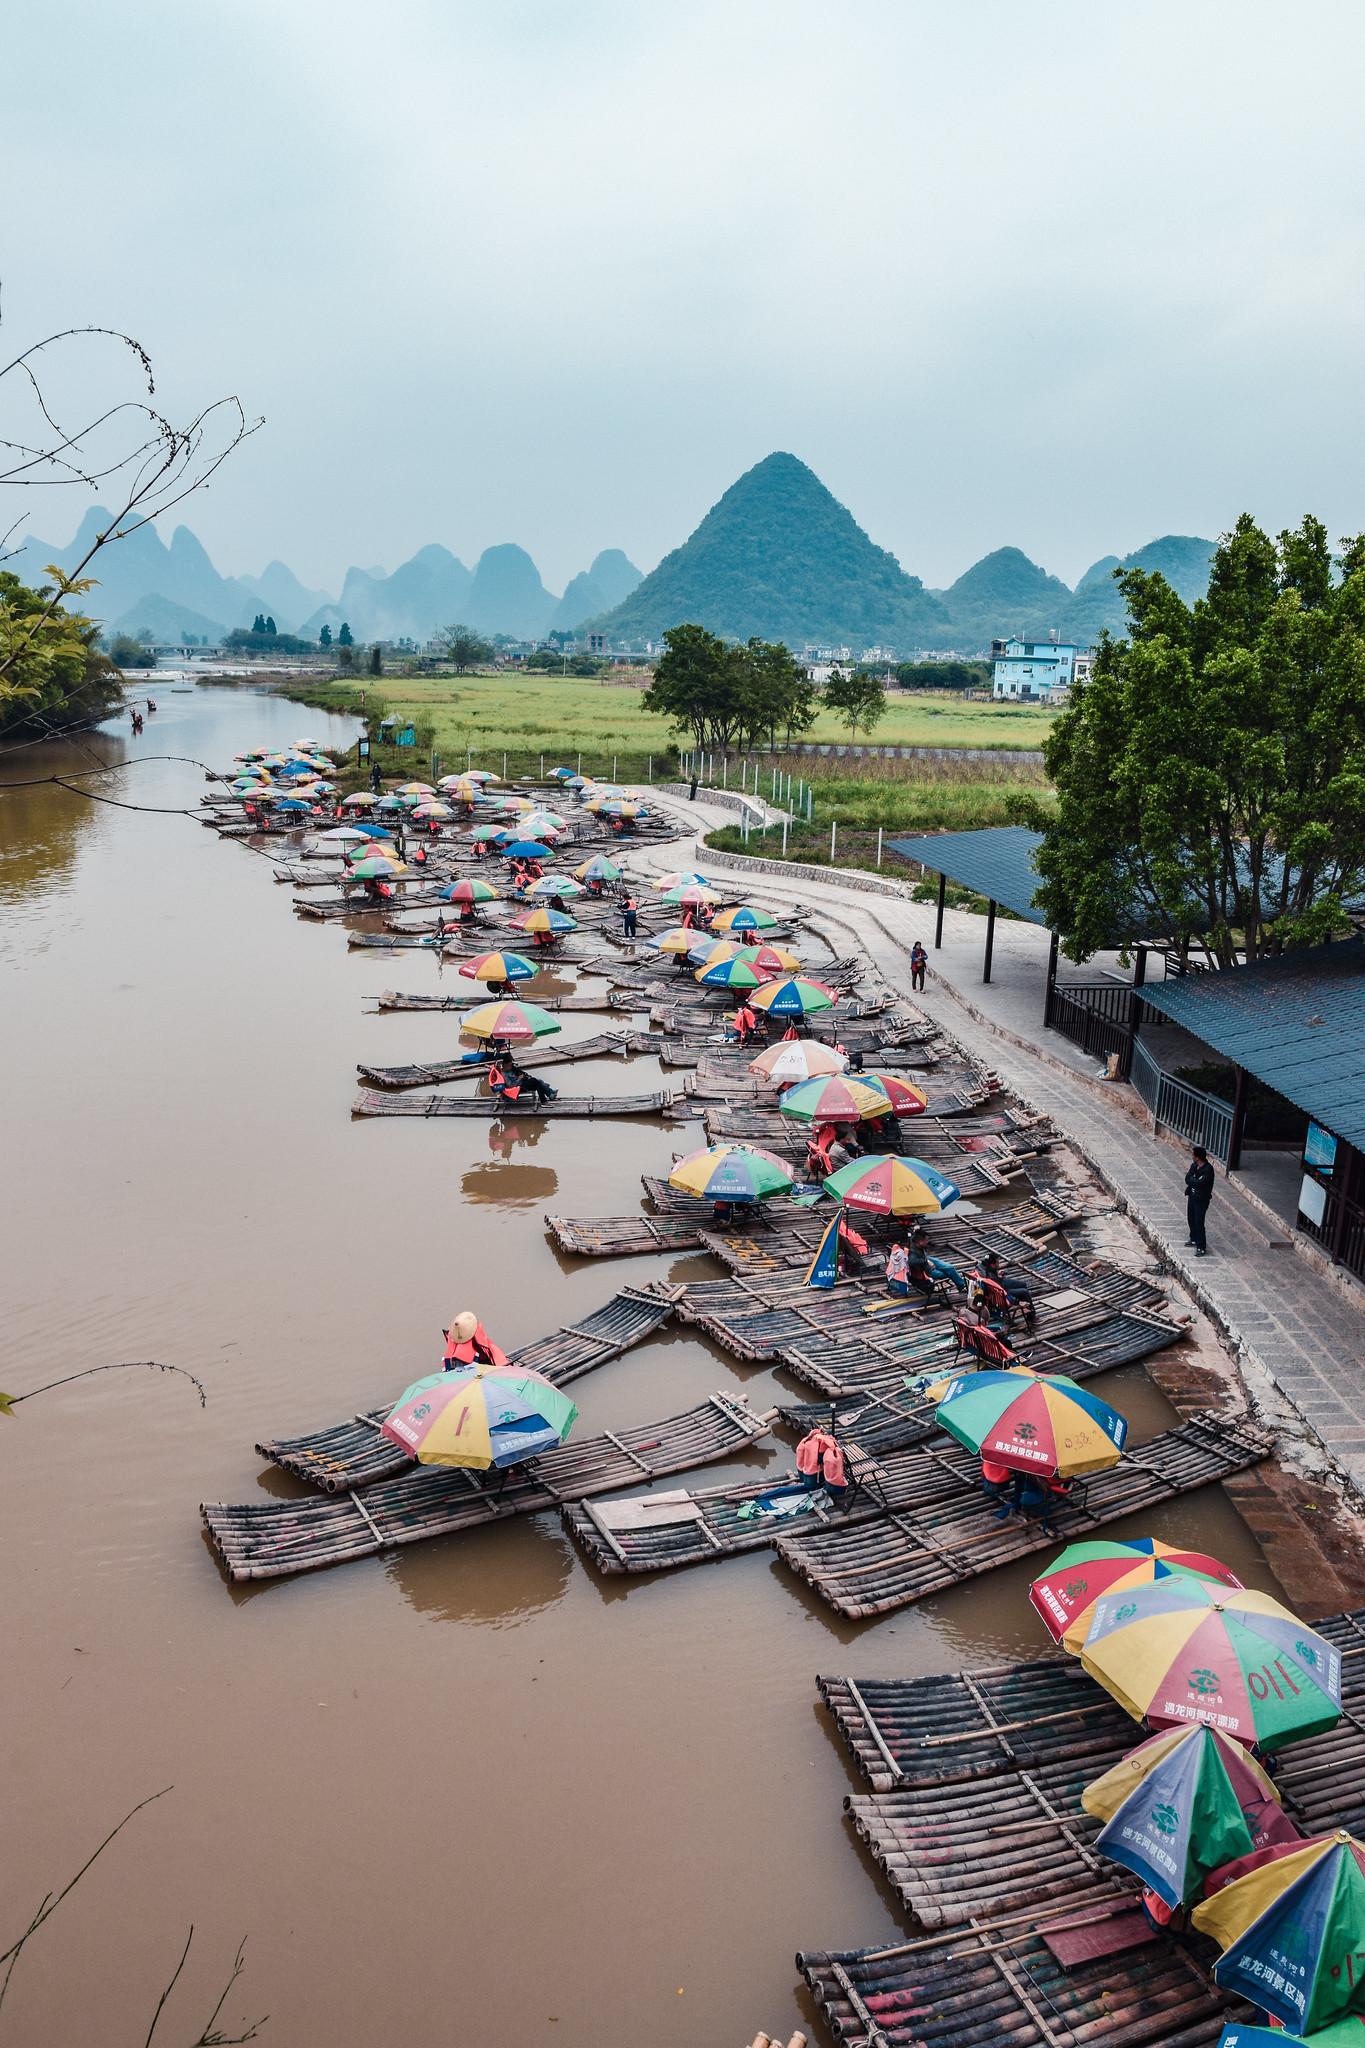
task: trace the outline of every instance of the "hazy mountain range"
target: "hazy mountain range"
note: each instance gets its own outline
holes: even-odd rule
[[[728,637],[782,639],[799,650],[809,644],[977,652],[997,635],[1059,636],[1089,646],[1102,628],[1122,631],[1125,608],[1112,576],[1120,565],[1160,569],[1187,602],[1204,594],[1214,542],[1169,534],[1122,558],[1105,555],[1072,588],[1011,546],[984,556],[945,590],[929,589],[872,540],[806,465],[788,453],[774,453],[738,478],[683,543],[645,577],[619,549],[603,550],[557,597],[546,588],[531,555],[512,542],[489,547],[470,568],[439,543],[428,544],[395,570],[351,567],[337,596],[304,586],[285,563],[273,561],[258,575],[223,577],[189,527],[178,526],[167,543],[148,525],[98,557],[99,586],[85,604],[113,630],[150,631],[156,638],[202,637],[213,641],[265,611],[280,629],[315,639],[323,625],[349,624],[355,640],[427,640],[439,626],[459,622],[528,640],[593,624],[615,645],[641,647],[682,621],[697,621]],[[72,569],[109,515],[94,507],[66,547],[28,540],[14,568],[36,583],[48,563]]]

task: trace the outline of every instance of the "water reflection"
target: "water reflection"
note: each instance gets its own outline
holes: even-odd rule
[[[443,1542],[409,1546],[393,1554],[386,1571],[410,1607],[429,1619],[496,1628],[515,1627],[562,1599],[574,1568],[571,1542],[550,1514],[522,1517]]]
[[[523,1207],[536,1205],[552,1197],[558,1189],[558,1176],[553,1168],[511,1163],[510,1159],[479,1163],[466,1171],[461,1180],[461,1189],[466,1200],[476,1203]]]
[[[533,1148],[540,1143],[547,1127],[543,1120],[524,1121],[496,1119],[488,1127],[488,1150],[501,1159],[509,1159],[516,1150]]]
[[[41,910],[40,889],[66,879],[74,866],[82,836],[97,823],[101,806],[77,794],[40,783],[28,788],[9,788],[0,795],[3,811],[0,826],[0,900],[17,900],[34,894],[33,908]],[[80,743],[52,742],[30,748],[0,749],[0,783],[15,783],[29,776],[90,776],[89,788],[117,793],[127,777],[102,777],[93,772],[99,764],[115,765],[127,758],[128,750],[122,735],[96,731],[82,736]]]

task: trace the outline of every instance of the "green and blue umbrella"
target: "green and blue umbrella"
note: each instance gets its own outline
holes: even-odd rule
[[[501,852],[510,859],[543,860],[554,857],[551,848],[540,841],[516,839],[500,848]]]
[[[762,1148],[738,1144],[722,1144],[691,1154],[678,1161],[669,1177],[669,1185],[678,1191],[716,1201],[750,1204],[790,1189],[794,1177],[790,1164]]]
[[[1095,1843],[1100,1852],[1134,1873],[1173,1910],[1196,1898],[1209,1872],[1280,1840],[1298,1841],[1298,1832],[1284,1813],[1272,1781],[1241,1744],[1204,1722],[1157,1733],[1083,1790],[1083,1810],[1105,1823]]]
[[[1274,1856],[1222,1888],[1192,1911],[1193,1925],[1219,1942],[1224,1951],[1214,1968],[1214,1979],[1224,1988],[1242,1994],[1273,2017],[1317,2041],[1315,2030],[1333,2027],[1350,2015],[1365,2015],[1365,1848],[1343,1830],[1317,1837]]]

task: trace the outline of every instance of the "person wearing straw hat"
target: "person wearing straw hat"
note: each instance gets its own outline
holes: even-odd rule
[[[443,1357],[443,1370],[456,1371],[470,1366],[485,1365],[505,1367],[509,1362],[506,1355],[489,1337],[477,1315],[473,1311],[463,1310],[456,1314],[448,1330],[443,1332],[446,1342]]]

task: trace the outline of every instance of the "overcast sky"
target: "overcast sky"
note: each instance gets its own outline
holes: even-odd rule
[[[1365,385],[1365,127],[1360,118],[1365,11],[1358,0],[1123,0],[475,0],[70,0],[58,11],[23,5],[6,17],[4,310],[10,347],[68,320],[127,326],[149,345],[173,409],[233,390],[267,426],[184,514],[226,572],[282,557],[309,582],[336,587],[348,563],[393,565],[434,539],[471,561],[489,543],[521,541],[555,589],[606,545],[651,568],[741,471],[775,447],[801,455],[904,567],[938,585],[992,547],[1013,542],[1070,582],[1095,558],[1167,531],[1217,534],[1244,508],[1276,526],[1316,509],[1336,534],[1365,525],[1360,445]],[[81,507],[46,501],[32,525],[44,538],[67,539]]]

